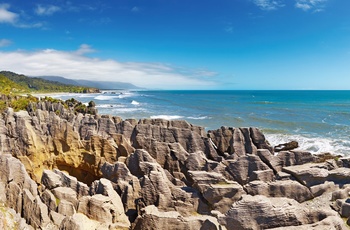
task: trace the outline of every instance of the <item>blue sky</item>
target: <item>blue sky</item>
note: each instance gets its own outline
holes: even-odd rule
[[[70,1],[55,0],[47,1],[33,1],[13,0],[4,2],[0,1],[0,69],[12,71],[32,76],[47,75],[61,76],[74,79],[110,80],[129,82],[139,86],[154,89],[350,89],[350,0],[187,0],[166,0]]]

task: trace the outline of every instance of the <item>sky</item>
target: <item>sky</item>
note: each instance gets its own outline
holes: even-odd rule
[[[72,79],[79,79],[128,82],[147,89],[231,89],[235,90],[256,89],[296,89],[350,89],[350,0],[185,0],[118,0],[112,1],[54,0],[46,1],[0,0],[0,70],[6,70],[30,76],[60,76]]]

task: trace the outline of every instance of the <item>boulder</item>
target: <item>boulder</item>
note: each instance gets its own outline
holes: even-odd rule
[[[326,193],[331,193],[339,189],[339,185],[337,185],[332,181],[327,181],[323,184],[321,184],[313,186],[310,187],[310,190],[314,197],[320,196]]]
[[[134,215],[136,211],[136,206],[135,201],[141,197],[141,186],[139,181],[137,177],[131,174],[129,170],[125,164],[121,162],[116,162],[113,164],[106,162],[101,166],[101,171],[104,178],[108,179],[116,184],[116,189],[120,195],[125,209],[125,212],[131,214],[129,215]]]
[[[246,185],[245,188],[248,194],[253,195],[263,195],[269,197],[284,197],[288,198],[293,199],[301,203],[314,197],[308,188],[295,181],[289,181],[284,180],[271,182],[266,183],[262,181],[253,181]]]
[[[291,141],[286,143],[280,144],[274,147],[274,151],[277,152],[284,151],[288,151],[293,150],[299,147],[299,145],[297,141]]]
[[[35,182],[30,178],[23,164],[17,159],[13,157],[9,154],[2,154],[4,155],[0,155],[0,177],[1,181],[8,183],[12,182],[18,185],[20,189],[28,189],[34,197],[35,196],[37,195],[37,186]]]
[[[66,187],[70,188],[76,192],[77,196],[78,197],[85,196],[89,194],[89,188],[85,183],[78,181],[76,177],[71,176],[57,169],[56,169],[52,171],[60,177],[60,182],[56,182],[62,185],[60,186],[62,187]],[[51,172],[50,174],[52,174]]]
[[[46,228],[51,222],[48,214],[48,210],[47,206],[43,203],[38,195],[34,197],[28,189],[24,189],[23,192],[23,217],[26,219],[27,223],[37,229],[40,228]]]
[[[60,226],[62,222],[62,221],[67,217],[54,211],[50,211],[50,219],[52,220],[53,224],[57,226],[58,227]]]
[[[332,196],[331,201],[334,201],[338,199],[344,199],[350,196],[350,186],[345,185],[342,189],[338,189],[332,192]]]
[[[252,140],[254,144],[257,148],[258,150],[261,149],[267,150],[271,153],[273,153],[273,148],[270,144],[266,139],[264,135],[259,129],[255,127],[252,127],[248,130],[250,130],[250,135]]]
[[[203,229],[214,230],[224,229],[219,224],[215,218],[210,216],[203,216],[199,215],[186,217],[185,218],[175,211],[163,212],[158,210],[156,206],[151,205],[143,208],[143,214],[137,218],[132,228],[135,230],[168,229],[191,230],[199,229]]]
[[[54,171],[48,170],[44,170],[43,173],[41,180],[41,183],[48,189],[53,189],[57,187],[61,187],[62,186],[61,177],[59,174],[52,172]]]
[[[224,213],[228,211],[233,203],[241,199],[242,195],[247,193],[243,190],[243,187],[236,182],[229,182],[231,183],[227,183],[209,184],[209,185],[203,192],[202,190],[202,194],[205,200],[210,204],[212,208],[221,212],[222,213]]]
[[[75,214],[76,212],[75,207],[71,202],[64,200],[60,200],[58,204],[57,212],[60,214],[64,215],[65,216],[71,216]]]
[[[111,204],[103,208],[103,213],[104,211],[109,209],[111,210],[112,218],[111,222],[113,223],[120,222],[125,224],[126,225],[130,225],[130,223],[126,215],[125,214],[123,204],[119,195],[113,188],[112,183],[108,180],[103,178],[98,181],[96,181],[91,185],[90,189],[90,193],[93,194],[92,198],[90,199],[90,203],[92,206],[99,203],[102,199]],[[101,194],[107,198],[100,197],[102,196],[96,196],[100,194]],[[104,202],[101,206],[105,206]]]
[[[308,164],[300,165],[285,167],[283,167],[283,171],[292,175],[301,183],[306,186],[309,187],[320,184],[324,183],[327,179],[329,175],[329,171],[328,170],[323,168],[315,167],[315,164],[311,163]]]
[[[350,198],[345,198],[347,199],[340,199],[336,200],[336,209],[337,209],[339,214],[344,218],[349,218],[350,216]]]
[[[42,192],[41,196],[40,196],[44,204],[47,206],[49,210],[53,211],[57,211],[57,207],[59,204],[60,203],[60,199],[55,197],[52,193],[51,191],[46,189]]]
[[[322,220],[312,224],[308,224],[296,226],[292,226],[284,227],[273,228],[273,230],[333,230],[348,229],[348,227],[347,227],[342,219],[336,216],[329,216]]]
[[[314,162],[314,157],[310,152],[298,151],[282,151],[278,152],[277,156],[280,168],[281,167],[292,166],[296,165],[300,165]]]
[[[59,228],[61,230],[69,229],[80,230],[109,230],[109,228],[107,224],[105,224],[89,219],[88,217],[81,213],[77,213],[70,217],[67,217],[63,219]]]
[[[228,161],[227,171],[234,177],[236,181],[242,185],[246,184],[250,181],[254,180],[257,177],[252,175],[254,171],[269,170],[270,168],[256,155],[248,154],[245,156],[240,157],[236,160],[232,161]]]
[[[302,165],[285,167],[284,166],[283,171],[288,173],[292,175],[300,182],[308,187],[316,185],[325,183],[325,181],[332,181],[336,184],[344,185],[350,183],[350,168],[337,168],[329,170],[330,165],[328,161],[324,163],[311,163]],[[331,163],[331,169],[333,166]]]
[[[188,174],[194,186],[195,187],[199,188],[198,185],[205,185],[216,184],[220,183],[224,184],[228,183],[228,181],[222,174],[214,172],[198,171],[188,171]]]
[[[79,207],[77,211],[89,217],[89,218],[105,224],[120,223],[124,224],[126,226],[130,226],[130,224],[124,213],[124,215],[120,215],[119,210],[124,207],[118,207],[114,205],[111,198],[107,196],[101,194],[97,194],[90,197],[87,196],[80,199]]]
[[[253,196],[249,195],[243,195],[241,200],[234,203],[230,210],[224,216],[219,218],[219,223],[223,225],[228,229],[235,229],[239,230],[248,229],[266,229],[280,227],[298,226],[305,224],[312,224],[321,221],[330,215],[335,215],[322,210],[310,210],[304,207],[295,200],[286,198],[270,198],[260,195]]]
[[[56,201],[58,206],[60,202],[60,201],[64,200],[70,202],[76,209],[78,206],[78,201],[77,194],[73,189],[66,187],[58,187],[51,190],[52,193],[55,197],[57,201]]]

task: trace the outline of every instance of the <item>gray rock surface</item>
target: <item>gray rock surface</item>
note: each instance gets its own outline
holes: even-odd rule
[[[240,128],[224,127],[206,132],[204,128],[192,125],[185,121],[169,121],[161,119],[124,119],[107,115],[73,114],[59,103],[40,101],[28,111],[15,112],[8,108],[0,117],[0,203],[17,214],[16,220],[23,228],[60,229],[225,229],[344,229],[348,226],[342,218],[350,218],[350,206],[348,200],[350,196],[350,160],[329,154],[314,156],[310,153],[301,151],[281,151],[276,153],[258,128]],[[9,217],[0,215],[0,226],[6,226],[3,221]]]

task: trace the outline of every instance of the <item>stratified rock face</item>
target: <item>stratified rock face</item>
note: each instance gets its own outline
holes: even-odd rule
[[[266,229],[278,227],[295,226],[313,223],[321,221],[328,216],[336,216],[336,213],[330,211],[329,213],[323,210],[310,210],[309,208],[305,207],[294,200],[286,198],[269,198],[264,196],[256,195],[257,196],[245,195],[240,201],[236,202],[226,214],[225,216],[220,219],[228,229]]]
[[[350,183],[349,159],[336,159],[329,156],[322,158],[303,151],[280,151],[276,154],[258,128],[238,128],[224,127],[206,132],[202,127],[194,126],[185,121],[169,121],[161,119],[124,120],[107,115],[72,114],[60,104],[41,101],[31,107],[29,113],[25,111],[15,112],[9,108],[0,118],[0,201],[20,215],[26,223],[37,229],[223,229],[267,229],[272,228],[287,229],[291,228],[312,229],[346,229],[345,223],[341,218],[350,218],[350,187],[345,184]],[[4,217],[0,217],[0,228]]]

